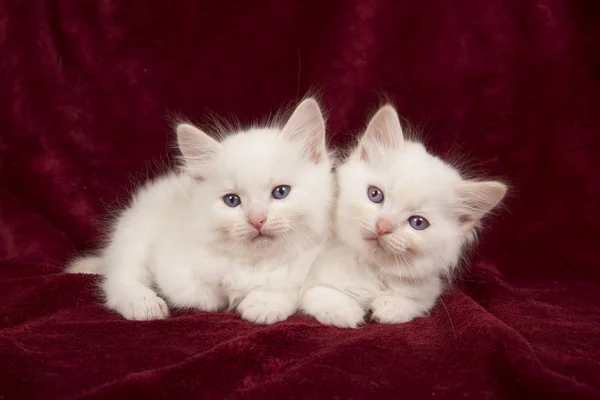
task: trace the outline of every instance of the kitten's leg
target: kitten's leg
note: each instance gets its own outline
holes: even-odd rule
[[[102,285],[106,300],[106,305],[119,313],[128,320],[149,320],[166,318],[169,314],[167,305],[163,299],[157,296],[151,288],[152,281],[150,273],[146,265],[146,253],[143,248],[138,249],[115,245],[111,245],[107,250],[103,260],[106,272]]]
[[[289,264],[279,265],[265,275],[254,275],[253,281],[258,283],[255,288],[249,291],[237,306],[237,310],[243,319],[260,324],[272,324],[286,319],[297,311],[301,287],[315,259],[321,250],[319,246],[315,246],[297,257]],[[230,290],[237,285],[225,284],[230,287],[229,292],[230,296],[240,291]],[[243,283],[244,278],[238,277]],[[233,282],[237,281],[234,276]]]
[[[227,306],[227,300],[220,284],[210,284],[202,281],[200,277],[194,275],[191,269],[184,266],[161,268],[156,272],[157,282],[161,292],[172,306],[180,308],[193,308],[205,311],[217,311],[223,309]]]
[[[356,328],[364,323],[364,317],[365,311],[356,300],[344,293],[335,289],[325,286],[318,285],[310,288],[305,291],[300,301],[300,309],[316,318],[320,322],[327,325],[332,325],[341,328]]]
[[[286,319],[290,316],[297,310],[298,296],[298,291],[292,290],[265,290],[257,289],[249,292],[236,308],[243,319],[260,324],[272,324]]]
[[[119,313],[125,318],[129,320],[149,320],[166,318],[169,314],[168,308],[164,300],[157,296],[155,292],[141,279],[130,278],[124,279],[121,277],[107,274],[102,284],[106,299],[106,305]]]
[[[418,317],[425,316],[435,304],[441,292],[441,283],[437,277],[423,285],[412,286],[408,286],[401,288],[395,288],[392,294],[378,297],[373,300],[370,305],[372,313],[372,319],[380,323],[391,324],[408,322]]]

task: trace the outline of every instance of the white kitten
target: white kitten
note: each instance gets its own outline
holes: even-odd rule
[[[143,320],[163,318],[168,315],[168,306],[214,311],[229,306],[237,309],[244,319],[260,323],[272,323],[283,320],[296,311],[301,284],[328,235],[328,220],[332,198],[331,160],[326,148],[324,120],[317,102],[309,98],[298,106],[284,127],[253,128],[229,135],[219,142],[192,125],[182,124],[177,127],[178,144],[183,156],[182,172],[173,173],[149,183],[136,193],[130,206],[119,218],[101,257],[76,259],[67,272],[100,272],[105,276],[102,285],[107,305],[128,319]]]
[[[385,106],[373,117],[358,145],[337,172],[340,191],[335,218],[335,229],[337,236],[317,260],[305,282],[300,308],[323,323],[340,327],[356,327],[363,323],[365,313],[370,310],[375,321],[382,323],[402,323],[424,315],[433,307],[443,288],[443,282],[458,264],[464,245],[474,239],[479,220],[499,203],[506,193],[506,186],[500,182],[464,180],[454,168],[428,153],[420,143],[404,140],[398,116],[392,106]]]

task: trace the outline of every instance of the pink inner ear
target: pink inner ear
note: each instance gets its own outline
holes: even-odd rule
[[[323,159],[321,150],[315,149],[310,153],[310,160],[317,164],[321,163]]]
[[[317,164],[321,163],[324,159],[323,154],[321,147],[317,144],[312,143],[308,146],[306,146],[303,150],[304,156],[310,161],[316,164]]]
[[[375,132],[375,136],[379,142],[383,145],[384,148],[389,149],[394,149],[399,147],[399,141],[396,137],[393,131],[389,130],[387,126],[385,127],[379,127]]]
[[[458,217],[460,225],[461,224],[466,224],[474,222],[474,220],[473,216],[466,214],[462,214]]]
[[[362,161],[367,162],[369,161],[368,153],[365,147],[363,146],[361,146],[360,153],[360,157]]]

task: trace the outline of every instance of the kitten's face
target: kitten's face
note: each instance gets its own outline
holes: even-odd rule
[[[336,232],[341,241],[381,265],[409,265],[420,259],[428,259],[432,268],[449,268],[457,262],[463,245],[476,221],[494,206],[504,196],[505,186],[496,182],[470,183],[463,180],[457,171],[437,158],[427,153],[422,144],[404,141],[397,115],[391,107],[386,107],[376,114],[356,150],[338,170],[339,194],[336,216]]]
[[[219,144],[210,157],[210,162],[204,164],[198,174],[202,181],[198,183],[196,197],[199,207],[198,217],[205,233],[214,245],[231,254],[269,256],[294,249],[300,250],[316,243],[326,234],[332,194],[331,164],[325,146],[325,129],[319,108],[313,100],[307,100],[299,106],[290,120],[283,129],[272,128],[252,129],[229,136]]]
[[[452,210],[457,198],[452,188],[461,179],[456,172],[428,154],[420,144],[406,142],[403,151],[390,151],[369,162],[364,162],[359,159],[351,160],[340,168],[338,174],[340,189],[337,214],[337,235],[348,245],[380,261],[408,263],[415,258],[437,256],[445,252],[456,258],[461,247],[464,234],[458,219]]]
[[[305,159],[301,147],[282,138],[277,130],[252,130],[229,138],[223,142],[223,148],[216,160],[216,171],[206,181],[206,195],[212,199],[210,206],[209,223],[218,235],[218,241],[235,250],[236,246],[265,251],[268,247],[277,246],[283,251],[287,246],[305,246],[324,234],[332,191],[329,163],[315,164]]]

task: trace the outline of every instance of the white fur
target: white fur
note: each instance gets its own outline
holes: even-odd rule
[[[163,318],[169,314],[167,306],[214,311],[228,307],[235,308],[245,320],[268,324],[283,320],[296,311],[302,282],[328,234],[328,219],[332,197],[331,161],[326,149],[324,121],[317,103],[309,98],[300,104],[283,128],[273,127],[253,128],[227,135],[220,143],[192,125],[182,124],[177,127],[179,147],[183,155],[184,165],[182,172],[172,173],[148,184],[135,194],[130,207],[123,212],[100,259],[105,278],[102,285],[108,306],[129,319],[141,320]],[[263,214],[266,218],[259,237],[258,232],[249,222],[250,212]],[[289,196],[275,200],[270,192],[279,185],[290,185]],[[223,197],[231,193],[238,195],[242,203],[233,209],[224,203]],[[70,267],[73,272],[78,270],[76,263]]]
[[[420,143],[405,141],[396,111],[387,105],[374,116],[360,142],[350,156],[338,169],[339,195],[335,218],[335,238],[317,259],[305,283],[300,306],[302,310],[318,319],[322,323],[347,328],[354,328],[364,323],[365,313],[370,310],[375,321],[382,323],[402,323],[426,314],[435,304],[443,288],[443,280],[449,276],[459,261],[463,247],[473,236],[477,221],[494,207],[504,196],[507,187],[498,182],[476,182],[464,180],[454,168],[428,153]],[[376,223],[380,217],[392,222],[393,231],[377,240],[368,240],[376,237]],[[425,230],[415,230],[408,224],[408,218],[415,215],[425,217],[431,225]],[[367,194],[368,186],[376,186],[383,191],[385,198],[381,204],[372,203]]]
[[[101,257],[95,256],[88,256],[72,259],[68,264],[65,269],[66,274],[67,273],[96,274],[102,274],[102,262]]]

